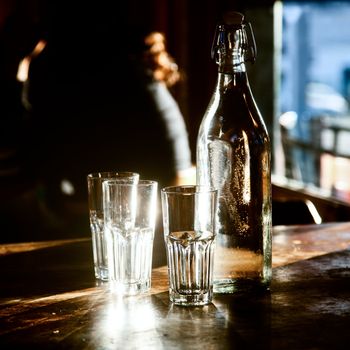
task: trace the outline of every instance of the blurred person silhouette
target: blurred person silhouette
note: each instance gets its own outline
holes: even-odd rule
[[[177,65],[166,49],[164,35],[145,29],[148,25],[140,22],[126,3],[109,2],[99,6],[81,1],[68,2],[59,0],[47,1],[38,1],[36,6],[21,2],[8,2],[15,8],[5,19],[1,28],[1,73],[13,72],[11,81],[16,80],[16,68],[22,60],[18,74],[22,88],[22,103],[20,107],[20,90],[16,88],[16,104],[18,108],[15,124],[9,116],[9,126],[1,130],[3,135],[17,136],[25,169],[23,178],[31,178],[30,189],[20,196],[13,196],[2,203],[0,217],[12,234],[2,238],[7,241],[26,241],[90,235],[87,205],[87,193],[86,174],[95,171],[124,170],[138,171],[142,178],[158,180],[159,188],[179,182],[184,183],[187,179],[184,174],[194,175],[186,127],[181,111],[170,90],[180,78]],[[140,21],[152,22],[144,13]],[[5,81],[3,91],[10,93]]]
[[[163,186],[187,181],[185,172],[192,173],[191,155],[186,125],[178,104],[168,89],[180,80],[180,75],[177,65],[165,49],[165,39],[163,33],[153,32],[144,38],[141,45],[136,44],[128,54],[129,59],[118,68],[119,74],[113,86],[100,86],[92,89],[96,94],[92,96],[91,92],[86,91],[63,97],[67,92],[65,84],[51,96],[50,89],[42,91],[39,96],[35,86],[40,83],[35,76],[35,69],[42,69],[41,54],[34,58],[36,68],[32,68],[33,62],[30,66],[29,81],[25,86],[28,91],[23,100],[25,106],[33,112],[33,119],[39,147],[35,153],[46,157],[38,159],[36,169],[44,170],[39,176],[46,176],[47,186],[55,181],[61,181],[55,184],[56,190],[60,187],[64,178],[73,185],[71,192],[80,192],[79,182],[85,190],[85,186],[81,181],[88,172],[115,169],[126,169],[140,172],[142,178],[154,178]],[[104,91],[96,93],[96,88]],[[42,52],[45,55],[46,46]],[[42,75],[46,81],[47,76]]]
[[[59,33],[53,33],[43,40],[47,42],[40,54],[33,56],[29,66],[28,79],[24,93],[24,101],[31,123],[32,147],[31,152],[31,164],[40,188],[41,198],[52,220],[53,226],[57,224],[58,230],[67,232],[67,224],[70,234],[80,235],[88,233],[86,175],[91,172],[117,170],[126,170],[138,172],[142,178],[158,180],[159,188],[177,183],[184,183],[193,178],[193,169],[186,125],[178,104],[168,89],[180,80],[179,68],[166,50],[164,34],[157,32],[134,31],[128,37],[127,43],[123,42],[113,48],[110,41],[115,32],[104,30],[103,35],[91,37],[84,32],[72,36],[72,32],[61,29]],[[89,50],[96,43],[97,49]]]
[[[194,177],[194,166],[191,165],[191,153],[189,144],[188,135],[184,119],[177,102],[174,98],[170,90],[175,84],[181,80],[182,76],[176,63],[173,57],[167,52],[165,35],[157,31],[152,31],[143,37],[143,48],[140,49],[141,57],[136,53],[134,56],[132,49],[130,58],[136,68],[141,60],[143,64],[141,69],[145,70],[141,74],[145,82],[146,90],[149,94],[154,102],[157,111],[161,113],[165,125],[167,138],[172,146],[173,160],[172,170],[176,172],[171,175],[172,181],[167,180],[166,183],[161,183],[161,185],[193,183]]]

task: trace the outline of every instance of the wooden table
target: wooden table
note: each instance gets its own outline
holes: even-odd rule
[[[350,223],[335,223],[322,225],[279,227],[274,227],[273,256],[273,279],[270,293],[263,295],[215,295],[213,303],[207,306],[186,308],[172,305],[168,300],[166,266],[153,269],[152,290],[147,294],[134,297],[116,297],[110,294],[106,285],[96,285],[92,270],[91,240],[87,239],[0,245],[0,348],[67,349],[315,349],[350,349]]]

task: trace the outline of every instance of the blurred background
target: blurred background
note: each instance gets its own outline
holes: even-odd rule
[[[90,4],[85,1],[0,0],[0,242],[34,240],[89,235],[87,210],[86,177],[88,171],[107,170],[138,170],[138,164],[120,162],[121,154],[128,155],[131,148],[140,149],[164,136],[147,129],[147,121],[131,117],[130,109],[137,106],[147,115],[147,109],[133,91],[135,76],[130,73],[124,59],[134,53],[134,43],[143,32],[159,31],[165,35],[168,51],[178,65],[182,78],[170,90],[183,116],[187,129],[192,162],[194,166],[197,131],[215,84],[217,67],[209,56],[216,23],[221,13],[229,9],[244,13],[253,26],[258,52],[256,63],[247,67],[252,90],[271,136],[272,146],[275,211],[274,224],[288,224],[283,219],[285,208],[277,203],[294,202],[303,203],[309,214],[312,202],[322,221],[348,219],[348,204],[350,200],[350,111],[350,30],[348,24],[350,1],[316,0],[312,1],[236,0],[229,1],[207,0],[196,2],[183,0],[103,1]],[[162,159],[145,158],[157,171],[166,173],[171,166]],[[126,134],[127,127],[133,131],[123,139],[122,147],[116,141]],[[54,195],[48,190],[51,182],[58,186]],[[304,222],[321,222],[311,214]],[[291,223],[303,223],[304,214],[301,209],[299,219]],[[102,143],[109,152],[104,152],[96,146]],[[121,163],[134,168],[120,169]],[[121,119],[129,122],[121,127]],[[142,176],[154,176],[146,171]],[[160,149],[155,142],[154,150]]]

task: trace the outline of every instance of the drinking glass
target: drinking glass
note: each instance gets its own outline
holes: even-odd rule
[[[163,188],[161,192],[164,234],[167,256],[169,287],[169,296],[171,301],[176,304],[188,306],[195,305],[204,305],[212,302],[213,292],[213,271],[215,240],[215,219],[217,204],[217,191],[210,187],[190,185],[188,186],[176,186]]]
[[[104,180],[103,185],[104,232],[105,231],[109,277],[110,288],[114,293],[125,295],[132,295],[146,292],[150,289],[151,285],[152,256],[157,206],[157,194],[158,182],[149,180],[139,180],[139,182],[134,184],[127,184],[112,180]]]
[[[123,171],[124,172],[98,172],[87,174],[89,212],[90,224],[92,238],[92,242],[94,266],[95,277],[103,281],[108,281],[107,254],[104,238],[104,221],[102,195],[102,182],[107,179],[113,179],[122,183],[137,183],[139,180],[139,173]]]

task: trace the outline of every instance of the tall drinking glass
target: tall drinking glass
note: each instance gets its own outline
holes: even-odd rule
[[[125,184],[112,180],[104,180],[103,186],[104,228],[107,250],[107,257],[110,287],[113,292],[124,295],[132,295],[146,292],[150,289],[151,283],[152,255],[157,206],[157,191],[158,185],[156,181],[146,180],[141,180],[136,184]]]
[[[163,215],[164,236],[167,254],[169,285],[169,296],[171,301],[179,305],[204,305],[212,302],[213,292],[213,272],[215,237],[215,219],[217,203],[217,191],[209,187],[189,185],[190,186],[176,186],[163,188],[161,192]]]
[[[102,188],[102,182],[107,179],[113,179],[122,183],[137,183],[139,180],[139,174],[134,172],[97,172],[95,173],[91,173],[87,175],[88,193],[89,214],[92,239],[93,256],[95,277],[104,281],[108,280],[107,253],[104,238],[104,216],[103,211]]]

